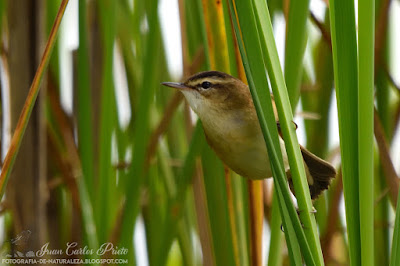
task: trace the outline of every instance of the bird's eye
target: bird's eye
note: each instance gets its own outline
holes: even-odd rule
[[[205,82],[202,82],[201,86],[203,89],[207,89],[211,87],[213,85],[209,82],[207,81],[203,81]]]

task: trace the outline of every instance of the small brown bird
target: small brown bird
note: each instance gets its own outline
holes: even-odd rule
[[[195,74],[182,83],[164,82],[163,85],[179,89],[184,95],[192,109],[198,116],[202,122],[206,137],[208,143],[222,161],[238,174],[251,179],[264,179],[272,176],[267,150],[250,92],[248,86],[241,81],[225,73],[217,71],[208,71]],[[313,200],[324,190],[328,188],[330,181],[336,174],[335,168],[327,162],[321,159],[304,148],[300,146],[305,166],[311,196]],[[293,192],[293,188],[284,141],[280,136],[280,143],[285,167],[290,186]],[[274,111],[277,124],[279,130],[279,122],[274,101],[273,102]]]

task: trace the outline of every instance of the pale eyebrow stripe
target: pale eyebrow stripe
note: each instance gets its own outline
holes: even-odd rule
[[[227,74],[222,72],[216,71],[204,71],[206,72],[201,72],[191,77],[188,81],[189,82],[191,82],[193,80],[198,80],[203,78],[207,78],[216,77],[223,79],[224,78],[230,77],[231,76]]]

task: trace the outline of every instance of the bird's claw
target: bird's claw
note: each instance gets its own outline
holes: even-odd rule
[[[317,212],[317,211],[314,207],[313,205],[312,208],[310,212],[312,214],[318,213]],[[300,214],[302,211],[303,210],[296,209],[297,214],[300,215]]]

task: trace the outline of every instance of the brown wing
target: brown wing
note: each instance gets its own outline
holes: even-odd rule
[[[332,178],[336,177],[336,171],[334,167],[329,163],[318,157],[309,151],[305,147],[300,146],[304,161],[306,165],[313,180],[313,184],[309,185],[311,197],[313,199],[317,198],[323,191],[329,187]]]

